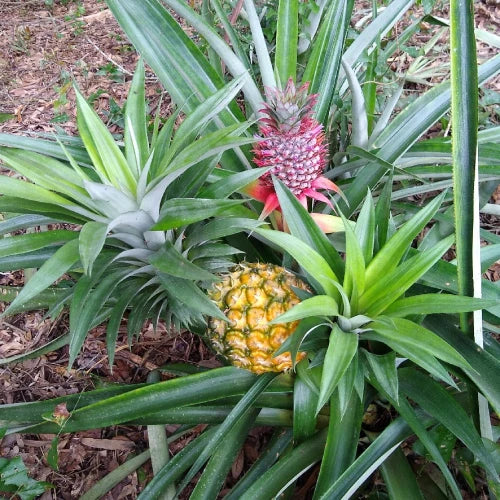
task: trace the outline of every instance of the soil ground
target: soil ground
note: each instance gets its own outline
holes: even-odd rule
[[[113,133],[121,130],[121,111],[138,57],[103,1],[97,0],[67,1],[25,0],[0,0],[0,113],[12,114],[13,118],[0,124],[0,131],[20,134],[50,132],[60,128],[69,134],[75,134],[75,98],[71,82],[76,81],[84,95],[93,99],[96,108],[106,120]],[[108,383],[144,381],[150,371],[168,362],[187,361],[213,366],[218,363],[200,340],[188,332],[181,333],[169,332],[161,324],[156,332],[151,325],[145,325],[143,333],[132,349],[128,348],[125,329],[120,335],[113,372],[108,367],[103,330],[100,326],[90,334],[73,370],[67,371],[68,353],[66,347],[42,357],[0,369],[0,403],[40,400],[91,389]],[[118,426],[113,428],[59,436],[59,471],[51,470],[46,459],[53,435],[10,435],[0,442],[0,457],[22,456],[33,478],[53,483],[55,487],[42,496],[43,500],[78,498],[99,479],[125,461],[133,453],[139,453],[147,447],[146,428]],[[54,320],[45,320],[42,313],[15,315],[0,323],[0,357],[8,357],[31,350],[67,332],[68,322],[65,313]],[[134,499],[151,476],[150,466],[146,465],[113,488],[105,499]],[[229,488],[245,466],[252,462],[268,436],[263,429],[253,432],[233,468],[227,484]],[[488,31],[500,32],[500,6],[496,2],[484,3],[476,3],[476,26]],[[168,115],[171,103],[152,72],[147,72],[147,97],[153,110],[162,96],[162,114]],[[20,285],[24,279],[23,272],[0,274],[0,285]],[[422,47],[435,33],[430,29],[420,33],[412,42]],[[403,71],[412,61],[412,57],[403,51],[394,64]],[[480,43],[478,47],[478,59],[490,58],[494,49]],[[442,55],[434,54],[430,67],[440,66],[448,57],[445,49]],[[485,104],[484,112],[492,124],[498,124],[499,116]],[[179,451],[190,440],[189,436],[176,442],[171,448],[172,453]],[[499,232],[498,220],[490,217],[483,222]],[[490,279],[499,279],[499,266],[489,270]],[[500,90],[500,78],[489,83],[488,89]]]

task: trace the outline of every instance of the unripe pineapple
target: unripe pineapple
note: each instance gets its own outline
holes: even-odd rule
[[[313,109],[318,95],[308,93],[309,82],[297,88],[290,78],[284,89],[266,89],[267,101],[261,111],[264,117],[259,120],[259,132],[258,141],[254,147],[254,163],[260,167],[272,167],[259,180],[247,188],[248,194],[265,203],[261,217],[265,217],[280,206],[274,187],[272,176],[278,177],[306,207],[308,197],[331,205],[330,200],[317,189],[324,189],[339,192],[339,188],[323,174],[328,161],[328,149],[322,125],[315,118]]]
[[[272,166],[270,172],[263,177],[263,181],[272,186],[270,175],[276,175],[297,196],[308,195],[316,186],[316,182],[322,175],[327,162],[327,147],[324,136],[322,125],[314,118],[312,109],[316,101],[316,95],[307,95],[308,83],[296,89],[291,78],[283,91],[276,89],[267,89],[267,102],[262,112],[268,116],[260,120],[259,131],[263,139],[256,144],[254,161],[258,165],[263,167]]]
[[[229,322],[215,318],[210,318],[208,335],[216,351],[229,359],[233,365],[247,369],[257,374],[268,372],[282,372],[292,368],[292,360],[289,352],[273,357],[274,353],[293,332],[298,325],[298,321],[282,324],[269,324],[269,322],[301,301],[291,288],[293,287],[307,291],[307,286],[290,272],[283,268],[272,264],[250,263],[242,263],[237,266],[221,281],[215,284],[209,293],[211,297],[228,318]],[[297,362],[305,357],[305,353],[301,352],[297,354]]]

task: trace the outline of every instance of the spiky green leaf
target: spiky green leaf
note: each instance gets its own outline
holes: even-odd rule
[[[328,348],[325,357],[321,379],[320,392],[318,404],[316,411],[319,412],[329,399],[351,362],[358,348],[358,335],[351,333],[347,333],[341,330],[337,324],[334,324],[331,333]]]

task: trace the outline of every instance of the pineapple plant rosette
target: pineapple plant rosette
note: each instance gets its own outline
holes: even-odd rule
[[[362,411],[383,397],[402,416],[439,469],[452,497],[461,498],[460,490],[420,414],[410,405],[410,400],[436,419],[447,432],[462,440],[474,441],[474,452],[485,468],[494,488],[499,486],[493,461],[469,419],[464,434],[455,417],[467,419],[467,414],[454,397],[443,389],[439,382],[458,391],[459,382],[450,375],[475,382],[498,412],[498,391],[485,381],[467,359],[467,353],[435,319],[422,326],[422,317],[444,311],[448,314],[466,312],[499,304],[497,300],[488,301],[442,293],[419,293],[415,284],[437,263],[453,242],[453,236],[447,237],[435,248],[421,251],[410,249],[411,243],[436,213],[444,198],[444,193],[435,199],[396,231],[390,231],[385,222],[391,216],[374,206],[371,195],[367,197],[355,225],[345,219],[345,262],[339,255],[292,192],[275,178],[275,189],[289,225],[291,234],[267,229],[257,229],[256,233],[281,248],[300,265],[303,281],[282,267],[266,264],[245,264],[215,286],[211,293],[230,321],[212,320],[209,335],[220,353],[225,354],[233,364],[258,374],[269,371],[285,371],[296,365],[297,375],[294,385],[294,412],[293,429],[295,442],[324,443],[322,457],[309,451],[311,461],[322,460],[314,498],[339,498],[346,493],[345,475],[361,466],[363,455],[356,459],[356,450],[363,426],[371,419]],[[284,458],[251,485],[243,481],[248,490],[236,488],[229,496],[235,498],[244,491],[243,498],[274,497],[284,490],[276,478],[290,477],[283,473]],[[416,492],[420,488],[411,481],[412,472],[400,448],[382,468],[384,479],[390,484],[400,472]],[[315,431],[325,408],[329,408],[329,429],[326,437]],[[286,312],[280,315],[268,312],[275,303],[273,297],[287,297],[288,304],[278,304]],[[274,333],[273,326],[287,332],[273,355],[269,355],[280,336]],[[290,296],[290,281],[295,283],[294,289],[304,299],[299,301],[295,295]],[[367,476],[355,482],[357,489]],[[290,353],[283,364],[283,353]],[[379,200],[380,205],[388,207],[384,200]]]
[[[230,176],[217,185],[218,192],[225,189],[226,195],[220,198],[200,195],[224,151],[253,141],[240,135],[249,124],[240,124],[203,134],[204,130],[240,89],[245,78],[230,83],[186,117],[174,134],[174,123],[178,114],[172,115],[159,131],[159,116],[155,119],[152,135],[148,137],[144,96],[144,69],[141,61],[134,77],[126,107],[124,145],[122,150],[77,89],[78,125],[86,155],[79,162],[61,141],[59,147],[65,161],[18,149],[0,147],[0,159],[14,172],[27,178],[30,182],[4,175],[0,177],[1,210],[18,214],[0,223],[0,231],[6,232],[52,223],[70,223],[80,225],[79,230],[59,229],[18,235],[2,240],[0,263],[3,270],[14,270],[28,266],[40,268],[21,290],[5,288],[3,294],[14,299],[3,315],[50,305],[49,315],[69,304],[70,309],[70,334],[63,340],[70,343],[70,365],[74,361],[90,328],[108,319],[107,340],[109,358],[112,364],[118,328],[125,311],[129,310],[128,323],[129,342],[139,332],[145,320],[162,318],[174,328],[204,328],[204,316],[219,311],[201,290],[217,280],[217,274],[231,266],[238,250],[222,241],[224,237],[245,228],[252,229],[258,226],[253,212],[243,207],[241,201],[227,198],[241,181]],[[66,274],[73,278],[60,287],[48,287]],[[209,221],[214,215],[220,215],[217,221]]]

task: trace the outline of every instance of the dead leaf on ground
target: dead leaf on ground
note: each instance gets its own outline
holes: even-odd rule
[[[106,439],[82,438],[81,443],[86,446],[93,448],[105,450],[118,451],[128,451],[136,447],[135,443],[131,441],[126,438]]]

